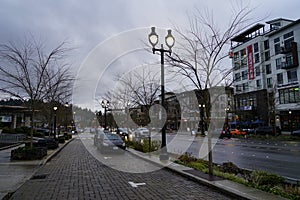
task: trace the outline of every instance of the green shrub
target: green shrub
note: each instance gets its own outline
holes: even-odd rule
[[[31,129],[28,127],[24,127],[26,126],[22,127],[15,128],[15,133],[19,133],[23,134],[30,135],[30,133]]]
[[[189,167],[200,170],[200,171],[205,172],[206,169],[208,169],[208,162],[204,160],[200,160],[200,159],[194,162],[190,162],[188,165]]]
[[[33,148],[28,147],[24,146],[26,147],[20,147],[11,151],[11,159],[14,160],[31,160],[40,159],[47,155],[47,148],[31,147]]]
[[[227,162],[223,163],[223,164],[219,166],[219,170],[222,172],[231,173],[231,174],[235,174],[235,175],[240,173],[241,170],[240,170],[238,166],[237,166],[231,162]]]
[[[138,151],[144,152],[148,152],[151,151],[149,152],[158,151],[156,150],[160,149],[161,143],[160,141],[156,141],[156,140],[151,141],[150,146],[149,148],[149,139],[147,138],[145,139],[143,139],[142,142],[136,141],[127,141],[126,144],[128,147],[132,147],[134,149]]]
[[[148,138],[146,138],[143,140],[142,147],[142,151],[145,152],[149,152],[158,151],[156,150],[160,149],[161,146],[161,142],[156,140],[152,140]],[[150,144],[150,146],[148,145]],[[150,143],[149,142],[150,140]]]
[[[198,159],[193,156],[192,155],[192,154],[188,152],[184,152],[186,153],[182,155],[177,159],[179,160],[185,164],[197,161]]]
[[[14,133],[14,132],[11,128],[7,127],[3,127],[2,132],[3,133]]]
[[[278,175],[262,171],[254,171],[250,174],[251,182],[254,183],[256,185],[261,186],[265,186],[272,187],[280,185],[284,183],[284,178]]]
[[[65,143],[65,137],[63,136],[59,136],[58,141],[60,143]]]

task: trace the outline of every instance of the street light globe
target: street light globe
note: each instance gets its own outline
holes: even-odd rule
[[[155,47],[158,42],[158,36],[155,31],[155,27],[151,27],[151,32],[148,37],[149,39],[149,41],[153,48]]]
[[[55,106],[56,107],[53,107],[54,112],[55,111],[59,108]]]
[[[165,38],[166,45],[169,47],[170,51],[171,49],[174,45],[175,43],[175,39],[172,34],[170,29],[169,31],[168,29],[168,33],[166,37]]]

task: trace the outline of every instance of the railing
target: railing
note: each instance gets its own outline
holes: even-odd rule
[[[13,144],[22,142],[25,138],[25,135],[23,134],[0,134],[0,144]]]

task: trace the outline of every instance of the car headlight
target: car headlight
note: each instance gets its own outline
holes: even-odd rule
[[[104,142],[103,145],[104,146],[109,146],[109,144]]]

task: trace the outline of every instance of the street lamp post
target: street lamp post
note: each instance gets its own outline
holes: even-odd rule
[[[56,123],[57,119],[57,111],[58,107],[54,106],[56,107],[53,107],[54,113],[54,126],[53,124],[54,132],[54,139],[56,139],[56,125],[57,121]]]
[[[204,130],[204,114],[205,104],[199,104],[200,111],[201,123],[201,134],[204,135],[205,135]]]
[[[228,117],[230,108],[228,105],[225,109],[226,115],[226,119],[225,120],[227,127],[229,123],[229,118],[228,120],[229,115]]]
[[[65,104],[66,111],[65,114],[66,114],[65,117],[65,132],[68,132],[68,126],[67,128],[68,124],[68,109],[69,105],[67,101]]]
[[[161,60],[161,106],[164,107],[165,94],[164,89],[164,53],[169,53],[171,56],[172,50],[173,45],[174,47],[175,40],[171,33],[171,30],[168,30],[168,33],[166,37],[165,38],[165,42],[169,49],[164,49],[163,43],[162,45],[161,43],[161,48],[155,48],[158,42],[158,36],[155,31],[155,27],[151,27],[151,32],[148,37],[149,41],[152,46],[152,50],[154,55],[156,51],[160,52]],[[164,125],[162,128],[162,140],[161,149],[160,160],[168,160],[169,158],[168,151],[167,153],[166,138],[166,126],[164,123]]]
[[[107,109],[109,106],[109,101],[105,100],[102,100],[101,105],[103,109],[104,107],[104,130],[108,129],[107,128],[107,116],[106,115]]]
[[[292,134],[292,120],[291,116],[292,112],[293,111],[289,110],[289,126],[291,134]]]

